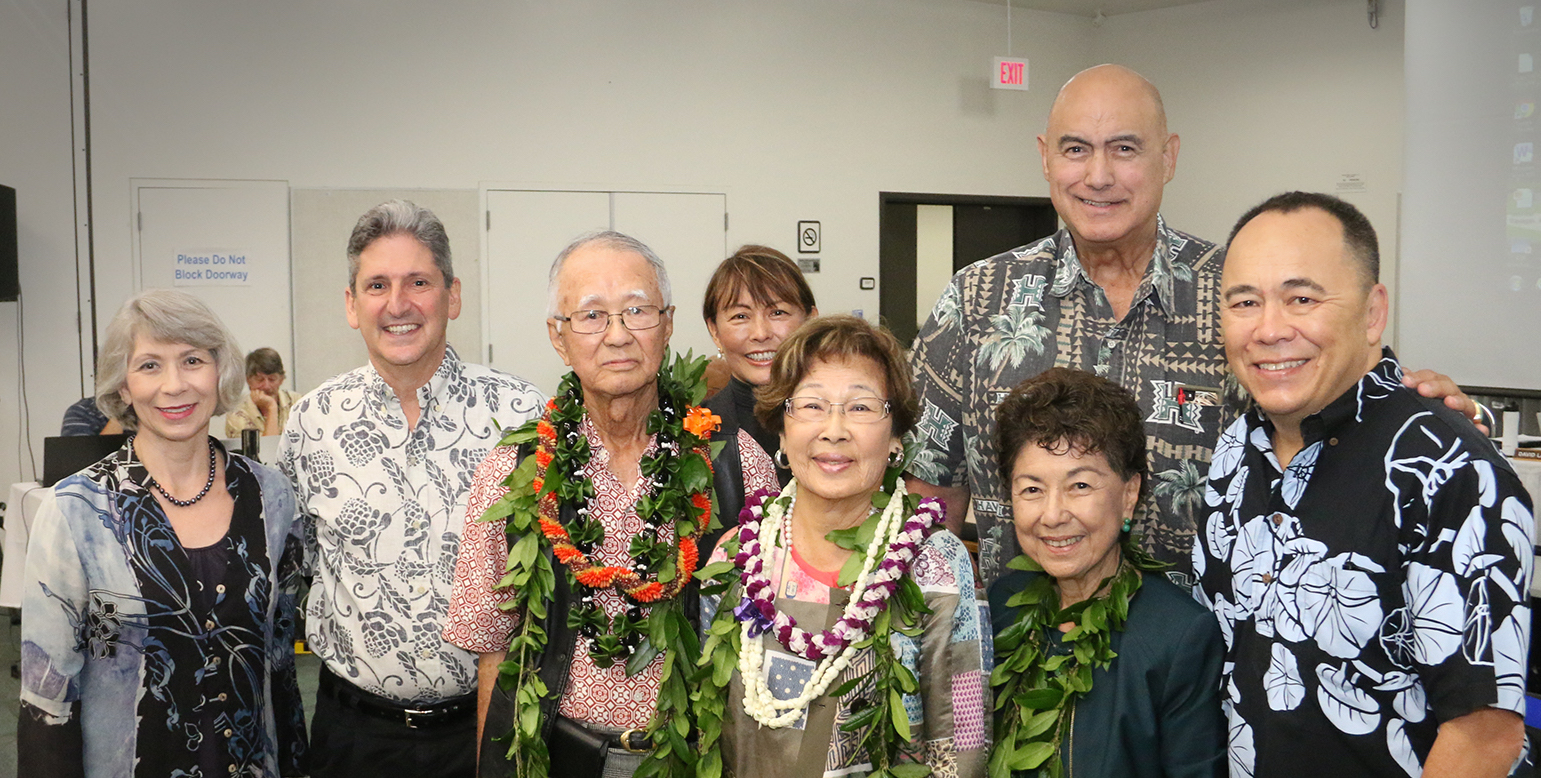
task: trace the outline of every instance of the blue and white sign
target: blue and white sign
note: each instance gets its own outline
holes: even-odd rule
[[[256,262],[250,251],[243,249],[189,249],[176,251],[172,263],[174,285],[180,287],[227,286],[251,286],[256,273]]]

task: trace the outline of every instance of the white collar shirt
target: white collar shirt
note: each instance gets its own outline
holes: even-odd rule
[[[462,360],[449,348],[430,382],[416,390],[421,412],[416,426],[409,427],[399,399],[371,364],[333,378],[296,403],[279,447],[279,466],[294,482],[299,512],[307,525],[307,562],[315,577],[306,610],[308,644],[333,673],[362,689],[403,702],[431,703],[476,691],[476,656],[441,639],[472,475],[505,429],[515,428],[541,412],[545,399],[529,382]]]

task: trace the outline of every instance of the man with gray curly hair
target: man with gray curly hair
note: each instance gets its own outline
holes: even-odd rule
[[[466,511],[466,497],[472,474],[506,427],[516,427],[539,412],[545,400],[530,383],[482,366],[465,363],[447,343],[447,323],[460,312],[460,282],[454,276],[448,239],[442,223],[429,209],[395,199],[372,208],[360,218],[348,243],[349,283],[344,295],[348,324],[359,331],[369,352],[370,364],[330,379],[295,404],[280,444],[279,463],[295,484],[299,509],[311,527],[309,562],[315,576],[307,607],[307,639],[324,663],[313,726],[312,777],[380,775],[395,769],[415,776],[471,776],[475,757],[477,657],[441,638]]]

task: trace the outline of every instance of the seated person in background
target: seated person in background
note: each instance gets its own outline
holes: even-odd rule
[[[729,441],[713,461],[718,485],[719,517],[724,528],[735,526],[744,501],[735,432],[744,429],[767,454],[776,455],[780,447],[776,436],[759,423],[754,415],[755,389],[770,382],[772,361],[780,344],[807,319],[818,315],[813,293],[797,265],[783,253],[765,246],[744,245],[720,264],[707,284],[702,315],[729,375],[725,388],[708,397],[705,406],[722,419],[722,426],[715,439]],[[791,477],[784,456],[776,456],[778,481],[784,486]],[[709,536],[709,549],[717,538]]]
[[[81,399],[66,409],[61,426],[60,436],[88,436],[102,434],[121,434],[125,431],[117,421],[108,417],[97,407],[95,396]]]
[[[242,430],[257,429],[264,436],[275,436],[281,434],[292,406],[299,397],[298,393],[281,388],[286,375],[280,355],[274,349],[263,347],[250,352],[245,359],[246,381],[250,391],[248,397],[225,418],[225,432],[227,438],[238,438]]]
[[[1219,680],[1225,647],[1216,619],[1167,578],[1130,532],[1136,507],[1150,487],[1144,418],[1132,393],[1092,373],[1054,367],[1017,386],[997,409],[997,464],[1010,496],[1015,536],[1025,555],[989,588],[995,635],[996,742],[990,774],[1032,774],[1058,760],[1079,776],[1224,776],[1226,731],[1219,698]]]

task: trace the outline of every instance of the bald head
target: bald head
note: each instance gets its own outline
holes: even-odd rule
[[[1046,131],[1037,138],[1052,202],[1074,240],[1083,262],[1116,259],[1124,263],[1148,261],[1157,239],[1158,214],[1164,185],[1174,177],[1180,139],[1167,131],[1166,119],[1159,92],[1148,80],[1128,68],[1116,65],[1102,65],[1080,72],[1062,87],[1051,109]]]
[[[1092,97],[1103,97],[1116,99],[1127,105],[1140,105],[1150,111],[1160,133],[1165,134],[1167,126],[1164,106],[1159,91],[1151,82],[1135,71],[1124,66],[1115,64],[1101,64],[1079,72],[1065,83],[1057,95],[1049,113],[1048,125],[1052,128],[1056,115],[1064,107]]]

